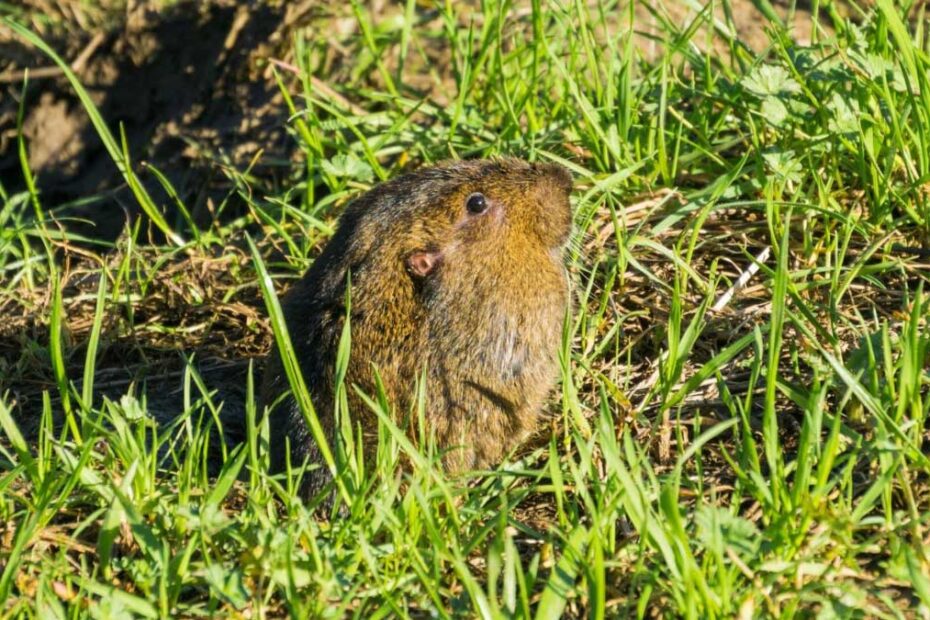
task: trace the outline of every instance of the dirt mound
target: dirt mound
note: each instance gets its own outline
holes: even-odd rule
[[[243,168],[261,148],[268,155],[263,161],[287,159],[293,147],[285,132],[286,112],[273,80],[263,76],[258,58],[269,53],[288,14],[261,4],[247,6],[225,1],[197,2],[186,0],[156,12],[142,6],[123,14],[124,20],[96,33],[79,29],[51,43],[73,66],[116,137],[124,130],[133,161],[151,161],[169,179],[198,222],[208,221],[211,204],[220,199],[227,188],[215,182],[218,167],[211,160],[219,159]],[[102,198],[94,203],[69,209],[66,214],[95,221],[94,238],[114,239],[124,224],[124,213],[134,213],[133,201],[121,192],[122,180],[67,82],[46,58],[8,34],[0,42],[0,57],[8,59],[0,72],[0,179],[8,191],[23,188],[16,144],[16,117],[22,90],[23,68],[34,67],[26,95],[24,129],[31,168],[38,177],[44,206],[48,208],[93,196]],[[155,180],[146,174],[158,203],[172,203]]]

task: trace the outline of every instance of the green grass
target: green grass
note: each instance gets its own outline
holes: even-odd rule
[[[654,9],[658,56],[642,56],[645,10],[620,10],[613,2],[482,2],[476,14],[440,4],[429,20],[412,0],[393,17],[371,15],[362,3],[351,4],[358,31],[343,42],[355,61],[347,66],[324,62],[329,44],[309,31],[294,35],[296,73],[277,71],[302,157],[282,186],[253,191],[253,176],[223,167],[247,214],[197,230],[184,218],[172,226],[136,179],[151,172],[135,166],[86,98],[81,99],[149,220],[173,245],[147,246],[147,222],[89,260],[97,281],[79,294],[62,286],[62,233],[25,163],[26,192],[0,191],[0,307],[21,308],[41,330],[24,332],[22,353],[1,362],[7,388],[31,380],[47,387],[35,410],[38,440],[26,440],[12,390],[0,396],[0,599],[4,615],[27,617],[384,617],[418,615],[477,617],[779,617],[812,616],[921,617],[930,613],[930,460],[928,456],[930,271],[930,65],[923,12],[889,0],[848,12],[816,2],[813,44],[799,45],[773,18],[766,49],[754,52],[735,37],[727,1],[682,26]],[[213,304],[263,297],[275,311],[271,272],[280,290],[312,262],[348,199],[413,164],[500,154],[563,162],[575,175],[576,234],[570,255],[576,304],[564,330],[562,384],[551,400],[552,422],[536,443],[493,472],[477,472],[468,483],[445,479],[429,449],[418,453],[375,394],[371,402],[383,421],[377,461],[365,462],[354,447],[349,412],[332,461],[347,464],[328,520],[295,497],[296,477],[269,477],[264,449],[270,438],[247,384],[248,443],[230,451],[218,476],[208,476],[206,450],[219,431],[211,389],[190,365],[177,380],[187,403],[170,424],[154,424],[141,391],[104,401],[90,389],[109,347],[128,332],[193,354],[200,341],[173,324],[136,319],[145,309],[173,307],[163,296],[166,280],[188,292],[173,303],[208,318]],[[200,264],[218,254],[230,259],[213,291],[201,294],[189,268],[163,273],[171,265]],[[255,321],[226,336],[270,342],[269,328]],[[754,263],[759,269],[729,296],[723,296]],[[341,94],[328,97],[317,80]]]

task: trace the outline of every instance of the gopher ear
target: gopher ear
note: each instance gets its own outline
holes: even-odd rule
[[[442,256],[441,252],[436,250],[432,251],[425,250],[415,252],[409,255],[406,260],[406,268],[411,275],[422,278],[427,276],[434,272],[441,262]]]

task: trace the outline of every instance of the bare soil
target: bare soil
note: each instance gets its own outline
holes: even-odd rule
[[[275,176],[274,162],[292,150],[285,131],[286,111],[273,81],[264,78],[255,58],[269,54],[286,14],[260,2],[248,7],[235,2],[185,0],[159,12],[138,8],[134,13],[122,13],[123,21],[91,31],[76,29],[70,23],[63,34],[51,30],[53,46],[72,64],[116,136],[124,131],[134,161],[151,163],[167,176],[200,223],[209,222],[210,210],[226,193],[217,159],[244,168],[260,149],[266,154],[259,162],[260,175]],[[79,233],[112,241],[124,226],[126,215],[134,215],[133,202],[122,188],[122,180],[66,80],[52,68],[52,61],[0,30],[0,77],[0,179],[9,192],[23,186],[17,151],[16,113],[22,96],[22,73],[27,67],[39,76],[30,80],[26,94],[23,128],[31,168],[37,176],[44,205],[49,208],[94,196],[100,198],[91,204],[67,210],[67,215],[89,220],[93,225],[77,225]],[[172,203],[150,175],[145,175],[157,200],[166,205]]]

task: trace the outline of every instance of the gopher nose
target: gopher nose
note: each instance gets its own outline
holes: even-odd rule
[[[536,192],[539,210],[535,223],[535,227],[540,239],[546,247],[553,248],[564,245],[571,231],[572,215],[570,200],[570,194],[573,184],[572,176],[566,167],[553,163],[538,163],[533,165],[533,171],[537,175]]]
[[[573,186],[573,180],[570,171],[565,167],[559,164],[553,163],[536,163],[533,166],[536,171],[544,175],[551,181],[552,185],[568,195],[571,191]]]

